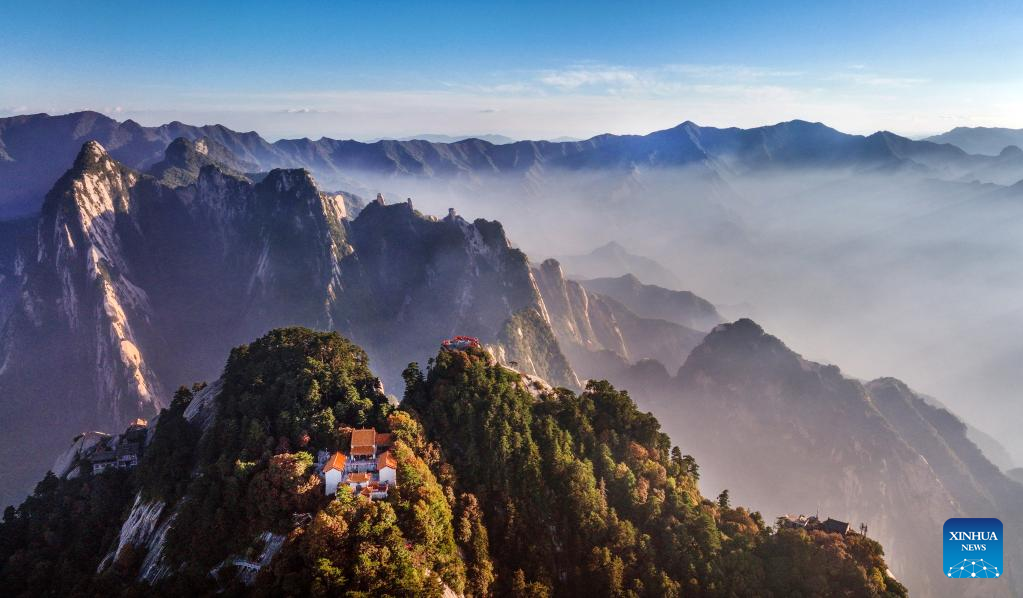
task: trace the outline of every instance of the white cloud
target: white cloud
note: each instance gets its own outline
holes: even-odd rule
[[[880,75],[867,72],[850,72],[846,73],[837,73],[828,78],[834,81],[847,82],[858,85],[864,85],[876,87],[903,88],[913,87],[925,84],[930,81],[923,78],[888,76]]]
[[[300,107],[298,108],[286,108],[279,111],[286,114],[312,114],[323,113],[324,111],[306,107]]]
[[[633,86],[639,83],[640,79],[639,75],[635,72],[619,68],[601,69],[592,69],[576,68],[571,70],[550,71],[540,76],[539,81],[546,85],[568,90],[591,85]]]
[[[602,93],[619,96],[632,94],[663,95],[677,94],[716,86],[722,89],[752,89],[762,86],[766,89],[777,89],[794,83],[794,79],[804,74],[800,71],[735,65],[670,64],[642,69],[611,65],[579,65],[560,70],[545,71],[538,74],[535,82],[549,91],[591,93]]]
[[[761,66],[670,64],[644,68],[599,64],[573,64],[561,69],[497,72],[469,81],[436,81],[432,88],[378,89],[297,89],[263,92],[236,90],[166,90],[129,97],[132,106],[145,106],[145,110],[130,108],[111,115],[133,118],[144,124],[161,124],[175,119],[198,124],[219,123],[240,130],[256,130],[270,138],[320,136],[351,138],[402,137],[421,133],[425,126],[437,133],[487,131],[521,139],[569,136],[583,139],[601,133],[644,133],[692,120],[703,125],[752,127],[798,118],[821,122],[851,133],[868,133],[885,129],[908,135],[932,134],[959,124],[1023,127],[1017,100],[1023,93],[1023,83],[957,84],[892,73],[864,65],[845,65],[836,70],[812,72]],[[31,111],[65,112],[90,106],[119,105],[103,89],[76,92],[64,105],[32,106]],[[26,111],[21,96],[0,97],[8,111]]]

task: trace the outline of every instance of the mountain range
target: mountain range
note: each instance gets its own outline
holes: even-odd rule
[[[794,505],[829,517],[841,512],[854,521],[867,522],[871,536],[885,539],[888,553],[910,588],[924,595],[961,595],[962,588],[949,588],[939,576],[927,572],[941,556],[941,543],[934,531],[949,517],[999,515],[1009,530],[1018,528],[1023,500],[1023,485],[1013,481],[992,464],[968,438],[966,426],[953,414],[934,406],[897,379],[885,378],[863,383],[844,375],[838,367],[807,361],[749,319],[716,327],[690,355],[675,377],[649,388],[636,383],[629,387],[640,406],[658,413],[669,435],[686,439],[687,449],[709,468],[702,481],[709,488],[728,486],[733,495],[777,513]],[[984,590],[1008,596],[1018,592],[1022,582],[1017,575],[1007,574],[1008,585]],[[1023,543],[1011,539],[1006,546],[1006,562],[1023,561]],[[1023,530],[1007,531],[1007,538],[1019,538]],[[728,479],[718,479],[718,472],[728,472]]]
[[[608,170],[626,172],[637,167],[695,166],[721,177],[780,168],[829,168],[887,172],[903,170],[925,172],[944,179],[1012,184],[1023,179],[1023,153],[992,156],[970,154],[952,145],[913,140],[884,131],[867,136],[845,134],[819,123],[793,121],[750,129],[703,127],[688,121],[673,128],[644,135],[601,135],[579,142],[521,141],[498,145],[476,138],[447,143],[420,140],[363,142],[325,138],[266,141],[254,132],[238,133],[220,125],[192,126],[177,122],[149,128],[130,120],[121,123],[93,111],[57,116],[41,114],[0,118],[0,175],[7,183],[0,191],[0,217],[33,213],[42,205],[49,183],[69,167],[84,140],[98,140],[113,157],[131,168],[144,169],[162,159],[167,144],[180,137],[193,141],[204,138],[229,150],[237,160],[257,165],[260,170],[305,167],[327,188],[343,188],[359,175],[452,181],[467,188],[479,188],[489,176],[510,175],[524,189],[536,189],[548,170]]]
[[[588,254],[565,256],[560,256],[556,259],[565,267],[570,276],[584,279],[591,278],[617,277],[631,275],[648,283],[670,288],[679,288],[684,285],[677,275],[655,260],[631,253],[618,242],[611,241],[593,249]]]
[[[926,138],[925,140],[937,143],[945,143],[954,145],[969,153],[983,155],[996,156],[1004,152],[1014,153],[1018,148],[1023,147],[1023,129],[1014,129],[995,127],[957,127],[944,133]]]
[[[846,595],[905,597],[908,591],[890,574],[879,543],[834,521],[808,523],[804,529],[771,528],[760,513],[732,504],[726,492],[713,500],[700,494],[698,464],[660,432],[656,417],[639,411],[626,393],[600,381],[577,393],[524,376],[481,347],[440,349],[425,373],[412,363],[403,372],[407,387],[399,407],[381,393],[365,352],[337,334],[286,327],[233,349],[220,377],[213,384],[179,388],[172,403],[149,426],[137,424],[113,441],[143,451],[137,467],[95,470],[96,450],[79,443],[59,475],[47,474],[24,504],[6,509],[0,528],[0,584],[8,595],[323,595],[344,594],[424,596],[629,596]],[[394,474],[382,491],[353,493],[349,486],[366,473],[347,473],[349,481],[332,491],[319,475],[321,468],[330,480],[336,465],[368,431]]]
[[[887,548],[892,571],[912,589],[937,596],[947,593],[930,572],[939,550],[930,535],[947,517],[981,512],[1012,515],[1023,501],[1023,486],[1001,473],[967,436],[968,428],[956,417],[894,378],[860,382],[834,367],[805,359],[748,319],[726,324],[714,304],[684,289],[686,268],[700,265],[680,249],[671,271],[612,242],[589,254],[534,262],[510,241],[500,221],[464,219],[453,209],[442,219],[417,210],[411,200],[389,203],[375,191],[379,180],[467,192],[499,184],[522,191],[524,220],[545,225],[530,206],[556,202],[559,172],[575,172],[590,201],[645,223],[694,210],[691,203],[642,204],[656,180],[679,184],[664,167],[682,167],[695,196],[712,189],[718,223],[703,232],[741,243],[748,231],[718,226],[743,212],[739,186],[805,168],[911,177],[932,195],[940,208],[913,222],[919,231],[936,217],[953,217],[966,235],[985,221],[962,216],[973,203],[945,201],[945,191],[967,189],[986,205],[1011,205],[1001,185],[1023,166],[1013,155],[975,156],[948,145],[913,141],[883,132],[863,138],[801,121],[748,130],[701,128],[691,123],[645,136],[601,136],[573,143],[521,142],[497,146],[476,139],[453,143],[311,140],[267,142],[255,134],[177,123],[151,128],[81,112],[61,117],[39,115],[0,120],[0,179],[17,183],[0,190],[5,213],[25,216],[0,221],[0,414],[6,429],[0,448],[5,503],[20,500],[72,437],[92,429],[111,431],[172,405],[171,388],[219,377],[223,354],[277,327],[297,325],[340,332],[360,344],[382,374],[382,386],[369,391],[376,399],[410,389],[403,367],[435,356],[439,340],[460,334],[477,336],[492,356],[531,379],[579,391],[591,380],[608,379],[653,413],[681,447],[705,464],[704,485],[726,489],[771,517],[790,510],[823,507],[829,515],[865,522]],[[835,208],[813,200],[841,185],[868,186],[856,178],[814,187],[814,198],[799,197],[800,215]],[[1008,562],[1023,563],[1023,547],[1010,542]],[[619,232],[593,227],[596,243]],[[1020,591],[1019,578],[1009,575],[1006,595]],[[440,431],[455,415],[434,413]],[[851,244],[820,249],[823,260]],[[982,175],[993,183],[964,183]],[[450,457],[468,459],[463,446]],[[870,236],[854,242],[874,247]]]
[[[352,193],[323,193],[305,170],[280,170],[245,175],[246,165],[225,154],[223,146],[205,139],[193,142],[180,138],[167,145],[165,156],[144,173],[120,164],[96,141],[85,142],[72,166],[49,191],[39,219],[5,223],[15,234],[5,237],[1,305],[4,315],[0,385],[5,397],[2,407],[10,431],[0,449],[8,457],[4,500],[14,500],[52,459],[53,438],[68,438],[86,429],[117,429],[137,417],[151,417],[167,404],[168,391],[182,380],[210,379],[216,372],[214,356],[274,325],[295,324],[341,331],[362,343],[372,357],[387,368],[386,387],[401,389],[397,373],[407,362],[425,359],[441,339],[458,334],[474,334],[503,358],[555,384],[578,388],[582,384],[562,350],[575,352],[580,367],[597,376],[602,354],[618,368],[654,355],[677,367],[718,317],[711,304],[693,295],[644,286],[633,278],[628,293],[595,293],[564,277],[555,261],[532,268],[524,254],[510,245],[499,222],[466,221],[452,211],[443,220],[417,212],[410,201],[387,205],[381,196],[368,204]]]
[[[166,402],[166,391],[179,381],[205,379],[216,373],[212,352],[221,352],[275,325],[294,324],[341,330],[363,341],[373,357],[396,373],[407,363],[431,354],[440,339],[460,333],[476,335],[531,372],[571,387],[579,384],[540,314],[544,310],[524,254],[510,247],[499,222],[468,222],[451,213],[443,221],[417,213],[410,203],[386,205],[378,198],[352,217],[353,204],[344,195],[321,193],[305,170],[273,170],[255,182],[207,164],[187,186],[173,187],[114,161],[97,141],[84,144],[72,167],[50,190],[34,235],[24,235],[7,297],[0,385],[4,390],[4,416],[10,427],[5,453],[19,455],[17,475],[5,471],[6,489],[23,488],[45,463],[54,438],[66,438],[85,429],[119,427],[136,417],[154,415]],[[166,160],[176,160],[178,144],[172,144]]]
[[[420,140],[437,143],[452,143],[472,139],[477,139],[497,145],[512,143],[516,140],[506,136],[497,134],[485,134],[463,135],[459,136],[455,135],[435,134],[425,133],[399,138],[398,141],[403,141]]]

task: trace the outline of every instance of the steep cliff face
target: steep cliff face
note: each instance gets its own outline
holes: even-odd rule
[[[533,271],[555,332],[564,343],[577,345],[588,351],[610,350],[627,361],[631,356],[626,341],[615,317],[613,306],[602,298],[587,292],[578,282],[566,279],[560,265],[556,260],[548,259]]]
[[[81,430],[107,427],[98,423],[121,425],[132,417],[153,415],[159,406],[163,389],[146,355],[141,335],[151,313],[150,294],[138,285],[138,268],[127,256],[128,239],[140,235],[139,201],[158,203],[163,200],[159,188],[109,158],[101,146],[93,142],[84,145],[72,169],[60,179],[49,194],[37,226],[34,247],[20,254],[22,278],[17,302],[4,328],[4,368],[0,376],[0,386],[3,390],[3,416],[9,424],[2,448],[10,467],[10,493],[32,478],[54,458],[53,443],[62,443]]]
[[[582,281],[582,285],[589,290],[606,296],[620,302],[640,317],[661,319],[698,330],[708,330],[721,323],[723,319],[713,304],[691,292],[674,290],[655,285],[645,284],[631,273],[617,278],[598,278]]]
[[[1004,553],[1007,564],[1005,578],[1009,586],[1017,590],[1023,586],[1023,579],[1012,565],[1023,561],[1023,487],[996,467],[968,437],[968,427],[952,413],[929,402],[898,379],[882,378],[869,382],[866,386],[873,403],[905,442],[924,458],[939,478],[943,486],[954,498],[962,515],[970,517],[999,517],[1005,528]]]
[[[854,524],[867,523],[870,535],[885,543],[895,574],[917,592],[927,595],[947,595],[950,591],[933,564],[940,561],[941,544],[936,532],[948,517],[964,516],[963,495],[949,486],[963,487],[962,469],[953,464],[954,474],[931,462],[932,449],[945,442],[932,429],[924,437],[921,413],[908,414],[906,400],[872,396],[884,386],[880,382],[867,387],[842,375],[838,368],[806,361],[750,320],[720,325],[692,352],[675,380],[676,387],[652,405],[670,433],[713,472],[703,478],[711,488],[729,488],[733,496],[756,505],[766,513],[779,514],[796,506],[806,512],[845,517]],[[1010,596],[1014,590],[1004,587],[994,590]]]
[[[573,596],[683,596],[807,595],[906,596],[906,589],[889,575],[880,544],[859,534],[769,528],[759,513],[701,495],[697,463],[677,452],[653,415],[639,411],[629,395],[602,381],[577,394],[508,368],[483,347],[439,351],[426,372],[409,366],[404,403],[397,407],[382,394],[363,349],[336,334],[286,327],[233,350],[216,384],[180,390],[146,431],[145,448],[137,467],[93,472],[81,443],[71,449],[69,476],[47,475],[30,497],[0,521],[0,586],[10,595],[230,595]],[[381,497],[352,492],[346,483],[328,495],[319,469],[330,453],[349,452],[354,427],[387,434],[397,482]]]
[[[0,221],[0,348],[4,347],[2,332],[8,319],[17,303],[24,277],[24,268],[27,258],[34,251],[35,239],[36,217],[16,220]],[[4,359],[0,358],[0,371],[2,371]],[[7,354],[0,350],[0,354]]]
[[[239,176],[245,173],[253,173],[260,169],[258,164],[239,159],[225,147],[213,140],[203,137],[193,141],[180,136],[167,146],[164,159],[153,165],[148,172],[165,184],[173,187],[186,185],[195,181],[204,166],[212,165],[225,172]]]
[[[499,223],[480,220],[470,223],[454,215],[442,220],[422,216],[405,203],[391,206],[374,203],[353,219],[357,197],[321,192],[306,170],[274,170],[253,181],[204,163],[191,183],[173,186],[119,164],[97,143],[89,142],[50,193],[31,247],[16,253],[24,262],[3,295],[10,305],[3,331],[2,410],[12,423],[10,440],[0,444],[18,472],[7,492],[18,493],[52,461],[57,446],[84,429],[117,430],[136,417],[150,417],[168,400],[168,389],[182,381],[214,378],[220,354],[272,327],[294,324],[342,331],[364,342],[371,354],[392,372],[388,387],[397,386],[402,366],[433,354],[441,338],[468,333],[495,344],[512,315],[530,308],[542,314],[533,343],[516,349],[556,384],[577,385],[576,377],[562,355],[559,367],[547,366],[559,354],[524,254],[511,248]]]
[[[245,163],[256,164],[261,171],[277,168],[306,168],[331,187],[358,175],[415,181],[435,180],[476,191],[502,177],[513,182],[510,188],[528,193],[546,188],[563,172],[600,173],[600,183],[592,190],[617,189],[631,193],[642,187],[643,172],[684,167],[706,176],[712,187],[748,174],[810,168],[842,169],[852,172],[918,172],[949,180],[978,180],[1010,184],[1023,176],[1023,154],[1011,152],[1000,156],[973,156],[952,146],[912,140],[882,131],[866,137],[842,133],[817,122],[793,121],[750,129],[702,127],[691,122],[645,135],[599,135],[588,140],[568,142],[524,141],[497,145],[474,138],[443,144],[420,140],[383,140],[370,143],[325,138],[280,140],[271,144],[254,132],[238,133],[220,125],[193,126],[175,121],[158,127],[144,127],[132,121],[119,122],[92,111],[55,116],[37,114],[0,119],[0,175],[13,184],[0,190],[0,214],[9,215],[35,213],[50,181],[68,167],[81,143],[94,138],[109,148],[116,159],[135,168],[147,168],[163,159],[166,146],[176,139],[203,140],[219,145]]]
[[[480,219],[470,223],[453,212],[442,220],[426,217],[414,210],[411,202],[389,205],[377,200],[364,208],[350,226],[352,254],[341,261],[344,299],[336,302],[336,325],[364,345],[389,371],[398,371],[410,361],[421,360],[434,352],[440,339],[462,334],[479,337],[484,344],[500,344],[514,359],[533,364],[524,371],[548,377],[553,384],[577,386],[577,381],[550,332],[548,317],[524,253],[511,247],[500,223]],[[513,319],[528,323],[529,337],[504,335]],[[538,317],[523,317],[524,312],[534,312]]]
[[[138,174],[115,163],[97,142],[85,143],[72,170],[51,190],[39,227],[40,236],[45,239],[39,246],[35,267],[57,275],[59,287],[45,286],[47,276],[31,277],[25,304],[37,304],[41,310],[27,309],[35,326],[62,322],[67,333],[85,349],[83,356],[95,372],[94,389],[96,396],[103,397],[98,409],[100,416],[122,424],[129,416],[156,412],[163,390],[141,351],[135,323],[145,321],[152,310],[148,293],[138,286],[134,268],[128,255],[127,238],[141,233],[139,201],[159,201],[160,189],[146,181],[142,183]]]
[[[640,316],[621,302],[605,295],[590,291],[585,284],[566,278],[560,265],[556,260],[548,259],[533,271],[555,334],[563,349],[579,373],[585,378],[606,377],[616,382],[623,381],[625,372],[632,363],[643,360],[657,360],[675,369],[703,337],[704,333],[672,321]]]

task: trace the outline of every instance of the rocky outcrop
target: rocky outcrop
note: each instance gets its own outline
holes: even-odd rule
[[[77,473],[74,469],[79,462],[93,452],[94,448],[111,438],[109,434],[95,431],[89,431],[81,434],[73,439],[72,444],[56,458],[50,470],[58,477],[74,477]]]
[[[616,319],[613,306],[601,297],[588,293],[579,283],[566,278],[559,263],[549,258],[534,269],[534,275],[555,332],[563,343],[574,344],[590,351],[609,350],[629,361],[631,356],[624,337]]]
[[[180,136],[170,143],[166,149],[164,159],[152,166],[148,172],[163,183],[172,187],[184,186],[196,181],[203,167],[214,166],[224,172],[237,176],[257,171],[259,168],[257,164],[239,159],[219,143],[204,137],[192,141]]]
[[[322,193],[306,170],[272,170],[256,182],[205,163],[189,184],[172,186],[119,164],[96,142],[85,143],[73,167],[54,185],[37,226],[35,244],[18,282],[19,296],[3,329],[2,415],[11,423],[12,434],[0,444],[0,454],[35,454],[34,460],[9,459],[25,466],[8,491],[21,492],[51,463],[54,453],[43,438],[69,438],[84,429],[119,430],[136,417],[151,418],[169,401],[169,388],[218,375],[215,365],[227,350],[272,328],[291,324],[338,330],[361,342],[389,376],[384,383],[400,392],[398,373],[411,361],[425,360],[445,337],[470,334],[488,343],[500,343],[512,317],[532,309],[541,317],[530,321],[530,342],[515,341],[516,358],[556,384],[575,386],[578,382],[549,329],[546,313],[524,254],[511,247],[499,222],[469,222],[454,214],[441,220],[416,212],[410,202],[391,205],[375,202],[352,217],[358,206],[350,195]]]
[[[734,498],[749,503],[772,517],[794,507],[867,525],[871,536],[883,542],[895,575],[917,593],[940,596],[949,592],[931,573],[942,552],[936,532],[947,518],[978,512],[964,506],[964,471],[948,444],[950,437],[936,432],[933,422],[944,417],[900,393],[906,389],[886,380],[866,385],[844,376],[837,367],[807,361],[748,319],[716,327],[690,355],[676,377],[673,390],[661,392],[659,400],[644,404],[657,414],[667,432],[712,472],[703,476],[704,488],[728,488]],[[982,493],[969,497],[974,503],[985,500]],[[951,462],[935,464],[937,457]]]
[[[0,215],[35,213],[50,182],[69,166],[82,142],[92,139],[105,144],[118,161],[141,170],[163,160],[165,147],[178,138],[218,145],[235,157],[230,167],[255,164],[264,171],[280,168],[306,168],[327,185],[340,187],[354,175],[421,181],[429,179],[453,183],[465,189],[477,190],[501,177],[523,192],[533,192],[549,186],[557,172],[613,173],[601,187],[635,189],[636,171],[689,167],[720,181],[749,172],[823,167],[856,171],[916,171],[949,179],[996,181],[1018,180],[1023,172],[1023,157],[971,155],[951,145],[911,140],[883,131],[867,137],[842,133],[822,124],[797,120],[749,129],[703,127],[691,122],[645,135],[601,135],[579,142],[521,141],[497,145],[474,138],[443,144],[422,140],[382,140],[370,143],[325,138],[280,140],[271,144],[253,132],[240,133],[219,125],[193,126],[178,122],[148,128],[131,121],[119,122],[92,111],[56,116],[37,114],[0,119],[0,178],[11,183],[0,191]]]
[[[617,383],[624,381],[629,364],[644,360],[656,360],[676,369],[705,334],[671,321],[639,316],[620,302],[602,294],[590,291],[584,284],[567,278],[557,260],[549,259],[534,268],[533,273],[556,337],[575,368],[584,378],[607,378]]]
[[[1023,586],[1023,578],[1016,573],[1012,564],[1023,562],[1023,488],[992,463],[968,436],[968,427],[952,413],[932,404],[896,378],[882,378],[869,382],[866,386],[873,403],[903,440],[927,462],[938,477],[942,485],[955,500],[962,516],[977,517],[994,516],[1001,519],[1005,528],[1003,541],[1007,583],[1017,590]]]
[[[551,362],[539,355],[555,356],[561,354],[555,341],[551,344],[547,317],[524,254],[511,246],[500,223],[483,220],[469,222],[453,213],[441,220],[427,217],[416,211],[410,202],[388,205],[376,200],[364,208],[348,227],[351,254],[339,261],[343,290],[334,312],[336,327],[364,346],[383,371],[398,372],[410,361],[420,360],[436,350],[439,340],[460,334],[476,336],[485,344],[508,342],[503,333],[515,316],[531,309],[539,314],[539,333],[529,350],[538,352],[528,356],[535,366],[530,372],[549,378],[554,384],[575,385],[575,377],[567,363]],[[397,380],[388,377],[388,387],[398,386]],[[516,342],[516,352],[526,346]]]
[[[611,298],[621,303],[640,317],[665,320],[696,330],[707,331],[724,321],[713,304],[689,291],[679,291],[644,283],[631,273],[615,278],[598,278],[581,281],[582,286],[591,291]]]

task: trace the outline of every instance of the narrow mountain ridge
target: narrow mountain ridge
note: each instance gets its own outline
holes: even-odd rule
[[[502,365],[485,348],[441,349],[425,373],[414,363],[405,368],[406,396],[398,408],[383,395],[365,352],[337,334],[290,328],[276,330],[233,350],[218,382],[179,389],[173,401],[148,428],[139,423],[125,434],[141,435],[144,449],[137,467],[96,470],[94,454],[78,459],[63,478],[49,473],[20,507],[6,509],[0,529],[0,583],[12,597],[54,593],[184,595],[375,594],[429,596],[572,596],[580,594],[674,597],[685,595],[732,596],[761,591],[774,595],[846,594],[899,597],[908,593],[888,572],[880,544],[855,532],[833,533],[822,528],[772,529],[758,513],[732,504],[725,492],[715,502],[700,495],[698,463],[672,445],[653,416],[639,411],[626,393],[604,382],[590,383],[582,393],[554,388]],[[383,493],[353,492],[345,482],[332,493],[327,486],[339,456],[382,446],[396,477]],[[368,432],[374,445],[356,445]]]
[[[340,330],[363,342],[372,355],[391,372],[432,353],[441,339],[466,333],[506,350],[532,371],[560,384],[578,386],[578,381],[552,334],[525,256],[510,245],[499,223],[480,220],[471,223],[453,214],[442,220],[422,215],[407,202],[385,206],[382,197],[354,215],[354,195],[322,193],[308,171],[276,169],[253,181],[205,163],[190,184],[174,187],[118,163],[96,141],[83,145],[74,165],[51,189],[32,244],[18,253],[23,272],[3,294],[12,304],[3,332],[5,369],[0,374],[0,387],[8,398],[3,406],[15,432],[0,445],[6,455],[20,455],[5,500],[12,500],[58,453],[36,430],[46,426],[50,437],[69,437],[85,429],[115,430],[137,417],[150,417],[169,401],[168,381],[212,377],[218,354],[266,329],[291,324]],[[531,309],[541,317],[521,319]],[[397,385],[396,374],[386,385]]]
[[[704,333],[673,321],[637,315],[632,309],[614,298],[588,290],[588,282],[580,283],[566,278],[560,265],[555,259],[548,259],[533,269],[555,336],[577,371],[585,378],[606,378],[617,381],[620,374],[636,361],[656,359],[677,369],[692,349],[702,340]],[[692,310],[667,308],[667,312],[678,318],[683,318]],[[639,304],[640,309],[650,306]]]
[[[941,541],[935,533],[950,516],[986,516],[1019,508],[1018,488],[994,468],[965,436],[966,427],[948,412],[929,406],[900,382],[885,378],[865,385],[844,375],[837,367],[808,362],[750,320],[745,319],[716,327],[690,355],[667,389],[662,374],[650,373],[651,388],[636,387],[639,403],[656,413],[673,436],[686,439],[688,448],[708,469],[703,481],[711,487],[727,487],[732,495],[772,513],[785,513],[797,505],[802,512],[833,516],[839,512],[853,524],[866,523],[870,536],[881,540],[890,549],[893,572],[914,591],[933,596],[961,595],[960,588],[950,588],[932,563],[941,561]],[[1006,575],[1006,585],[984,590],[1006,596],[1015,594],[1019,579]],[[1023,556],[1018,546],[1008,545],[1007,562],[1019,562]]]
[[[31,214],[37,211],[49,183],[67,169],[82,142],[93,139],[108,147],[113,157],[133,168],[146,169],[163,159],[166,147],[176,139],[203,140],[227,150],[239,162],[256,165],[263,171],[279,168],[306,168],[327,185],[338,188],[355,175],[452,181],[477,191],[484,182],[498,174],[513,177],[523,190],[536,189],[548,170],[610,170],[628,176],[637,168],[694,167],[719,180],[756,171],[801,168],[847,169],[862,172],[920,171],[945,177],[1003,181],[1023,179],[1023,156],[996,170],[988,169],[994,157],[969,154],[952,146],[908,139],[885,132],[866,137],[842,133],[824,125],[797,120],[751,129],[702,127],[691,122],[645,135],[602,135],[578,142],[520,141],[497,145],[476,138],[441,144],[422,140],[361,142],[328,138],[266,141],[254,132],[238,133],[220,125],[192,126],[177,122],[146,128],[131,120],[120,122],[93,111],[54,116],[39,114],[0,119],[0,176],[11,182],[0,197],[0,216]],[[1005,168],[1019,176],[1005,174]]]

